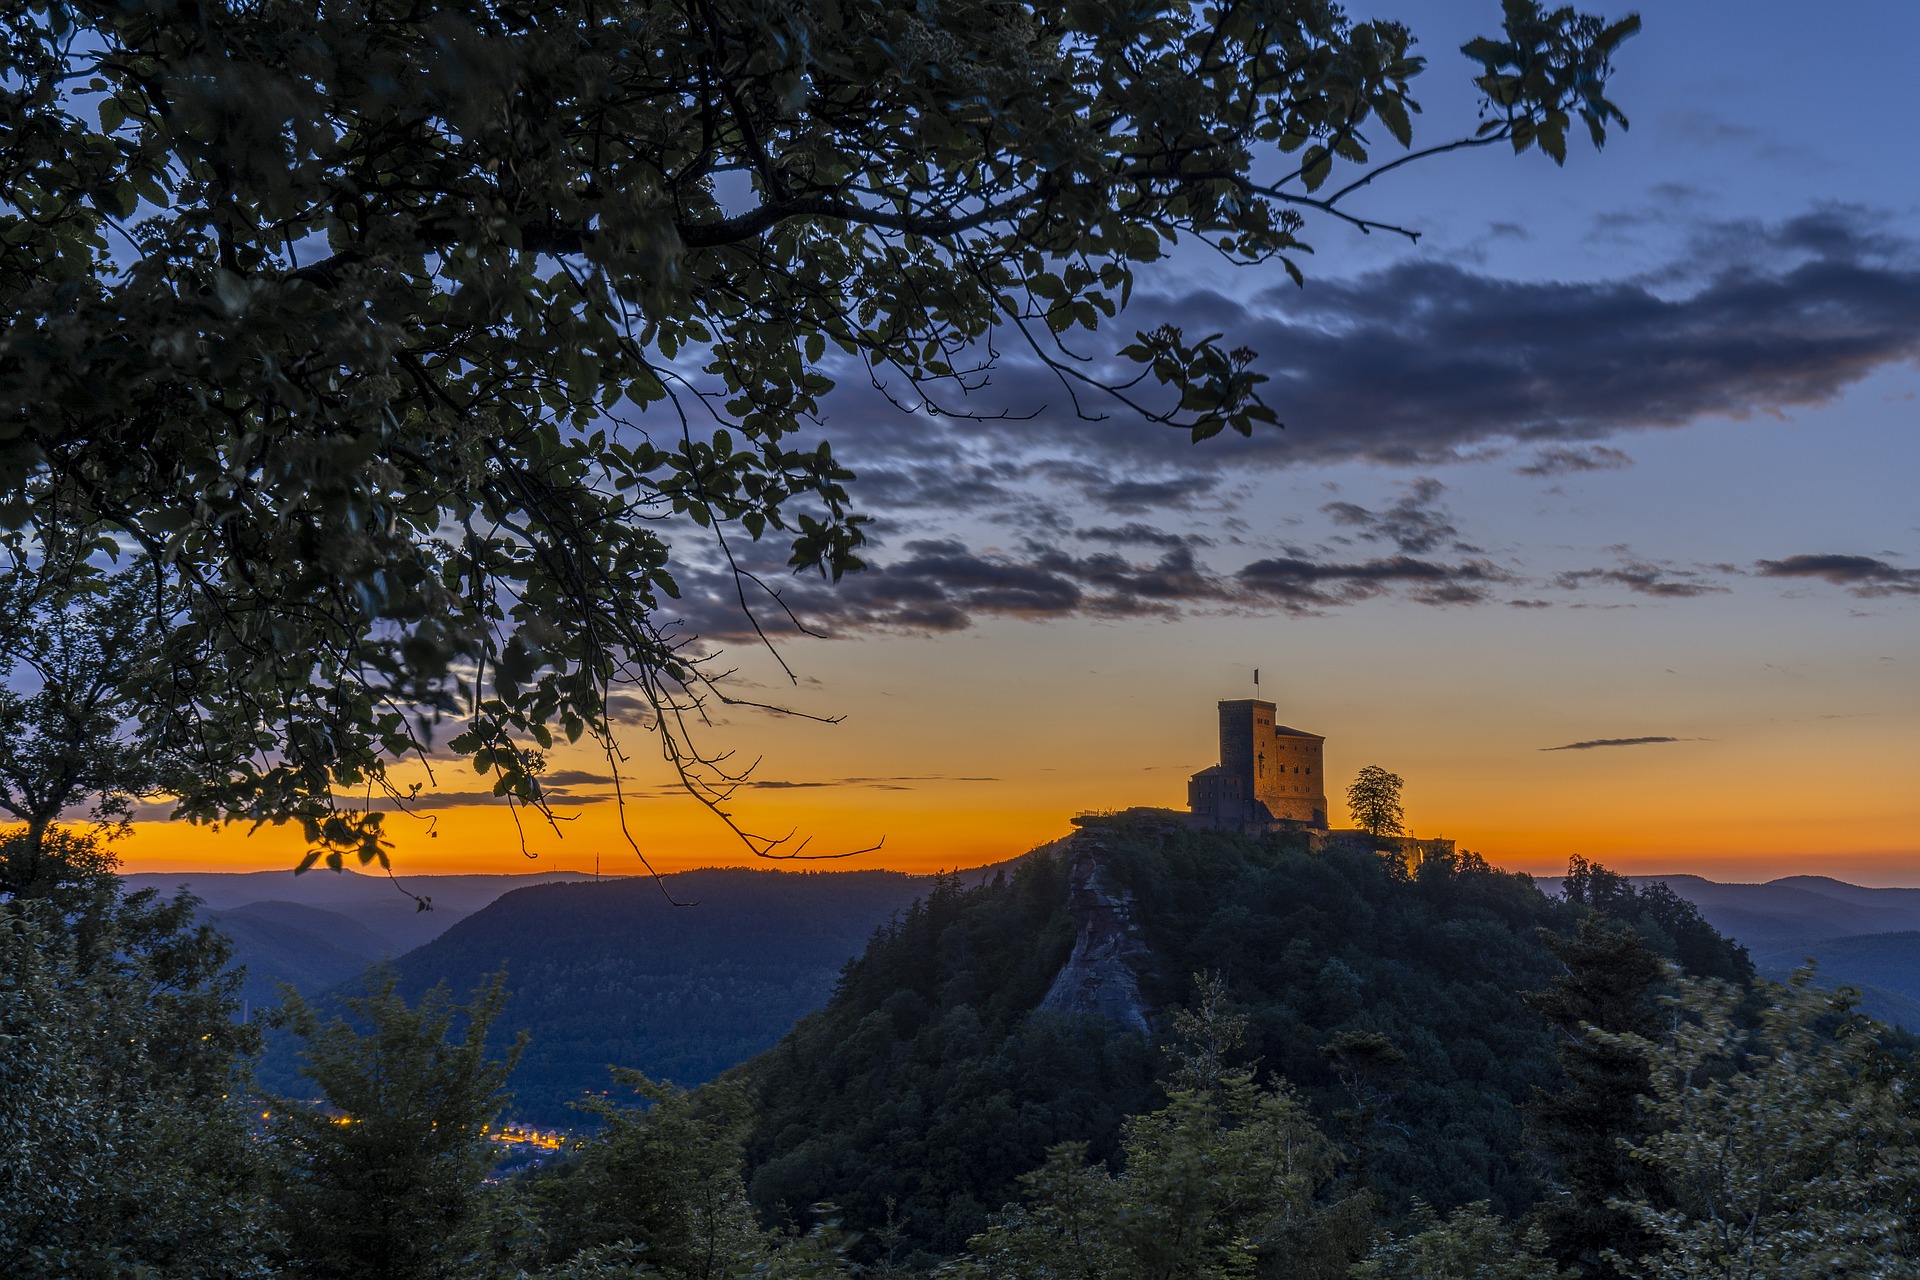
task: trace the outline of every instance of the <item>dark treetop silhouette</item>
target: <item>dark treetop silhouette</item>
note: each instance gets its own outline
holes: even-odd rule
[[[303,822],[316,855],[383,857],[378,814],[347,811],[335,792],[384,787],[386,762],[425,749],[439,716],[459,720],[450,744],[512,800],[539,805],[541,754],[557,734],[614,748],[614,720],[642,719],[695,792],[720,810],[733,775],[688,736],[712,681],[674,624],[669,530],[704,531],[712,563],[746,540],[783,539],[793,568],[836,576],[858,568],[863,526],[829,445],[807,434],[836,369],[892,380],[921,404],[958,412],[1004,346],[1053,369],[1085,413],[1107,398],[1197,438],[1273,422],[1246,351],[1169,328],[1135,335],[1112,363],[1082,364],[1061,341],[1119,314],[1139,268],[1186,235],[1238,262],[1294,265],[1306,213],[1386,229],[1349,208],[1349,195],[1408,160],[1465,146],[1535,146],[1559,161],[1575,117],[1598,143],[1620,115],[1604,95],[1613,51],[1637,27],[1507,0],[1505,34],[1466,45],[1488,103],[1476,135],[1377,160],[1378,134],[1411,148],[1409,32],[1393,22],[1353,23],[1317,0],[1262,5],[894,3],[889,0],[481,3],[27,2],[0,16],[0,520],[26,541],[110,539],[183,588],[151,689],[193,768],[181,815]],[[743,832],[757,853],[795,851]]]

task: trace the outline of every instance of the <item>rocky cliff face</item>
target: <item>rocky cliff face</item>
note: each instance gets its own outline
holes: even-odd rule
[[[1149,1034],[1149,1016],[1139,988],[1139,975],[1152,963],[1152,954],[1138,928],[1133,896],[1112,874],[1106,864],[1109,847],[1106,836],[1095,827],[1080,831],[1065,842],[1069,860],[1069,906],[1077,931],[1073,949],[1039,1007],[1043,1010],[1096,1016],[1125,1029]]]

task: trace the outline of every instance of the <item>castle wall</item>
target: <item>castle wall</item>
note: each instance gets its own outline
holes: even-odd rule
[[[1323,828],[1328,825],[1328,806],[1325,794],[1324,767],[1324,740],[1314,735],[1276,732],[1268,742],[1271,759],[1261,778],[1256,798],[1264,802],[1275,819],[1304,823]]]

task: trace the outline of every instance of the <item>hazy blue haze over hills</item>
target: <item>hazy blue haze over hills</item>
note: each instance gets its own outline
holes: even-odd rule
[[[569,1125],[579,1120],[566,1104],[608,1084],[608,1065],[633,1067],[684,1086],[699,1084],[775,1044],[800,1016],[826,1003],[843,966],[863,949],[876,928],[927,891],[931,878],[884,871],[800,873],[713,868],[665,876],[659,884],[647,878],[537,885],[513,890],[458,922],[432,941],[394,960],[402,991],[410,1000],[441,981],[460,995],[505,966],[512,997],[495,1030],[502,1045],[524,1027],[533,1034],[511,1083],[515,1116],[545,1125]],[[261,1067],[262,1081],[278,1091],[298,1091],[300,1084],[288,1044],[275,1042]]]
[[[121,877],[127,892],[152,889],[167,897],[184,890],[202,901],[201,917],[227,935],[234,945],[233,964],[247,970],[241,994],[249,1014],[278,1003],[283,982],[310,996],[356,977],[368,964],[405,953],[428,942],[505,893],[530,884],[590,879],[571,872],[406,877],[399,883],[432,901],[433,910],[421,912],[416,901],[384,875],[318,870],[299,875],[283,870],[241,873],[135,873]]]
[[[1872,1017],[1920,1033],[1920,932],[1908,930],[1815,940],[1752,953],[1761,975],[1780,982],[1810,959],[1817,965],[1817,981],[1824,986],[1848,985],[1860,992],[1862,1009]]]

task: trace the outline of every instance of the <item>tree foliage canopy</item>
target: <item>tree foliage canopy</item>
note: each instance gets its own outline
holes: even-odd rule
[[[347,1002],[362,1030],[341,1017],[326,1021],[290,988],[281,1016],[304,1041],[306,1074],[325,1102],[282,1100],[271,1113],[276,1176],[270,1186],[272,1213],[296,1274],[317,1278],[379,1277],[383,1280],[422,1280],[473,1275],[486,1236],[484,1178],[496,1158],[485,1132],[507,1100],[500,1092],[520,1045],[503,1060],[489,1058],[484,1035],[505,1002],[504,973],[498,974],[458,1006],[442,986],[412,1006],[396,994],[392,971],[374,970],[364,995]]]
[[[160,626],[151,599],[158,580],[129,573],[102,578],[57,549],[29,563],[14,546],[15,562],[0,574],[0,814],[25,824],[23,830],[0,845],[0,890],[35,894],[61,872],[59,862],[41,858],[53,823],[91,797],[93,817],[111,832],[131,815],[134,800],[158,787],[166,773],[152,736],[133,722],[139,706],[140,664]]]
[[[1022,1280],[1036,1276],[1123,1280],[1252,1280],[1261,1257],[1327,1211],[1314,1205],[1314,1193],[1332,1175],[1334,1148],[1287,1089],[1258,1090],[1247,1071],[1229,1072],[1211,1093],[1174,1089],[1165,1108],[1128,1121],[1121,1172],[1087,1162],[1085,1144],[1064,1144],[1050,1152],[1046,1164],[1021,1179],[1029,1200],[969,1242],[970,1257],[953,1269],[957,1280]]]
[[[682,731],[688,702],[709,686],[673,620],[677,565],[733,562],[742,541],[780,538],[794,568],[837,576],[858,567],[863,534],[844,466],[811,428],[835,377],[872,377],[918,405],[959,411],[1003,348],[1197,438],[1274,421],[1247,352],[1168,328],[1137,334],[1114,363],[1080,361],[1065,339],[1119,315],[1140,269],[1183,238],[1297,275],[1305,213],[1376,227],[1344,202],[1377,175],[1419,155],[1466,145],[1536,146],[1559,161],[1574,120],[1598,143],[1622,117],[1604,95],[1612,53],[1637,26],[1507,0],[1504,34],[1466,46],[1488,105],[1478,134],[1381,161],[1381,144],[1410,144],[1417,57],[1402,25],[1352,21],[1319,0],[1243,5],[860,0],[555,0],[535,6],[383,0],[22,0],[0,16],[0,517],[6,526],[136,549],[186,590],[167,643],[171,724],[200,760],[182,814],[301,821],[318,848],[379,856],[378,817],[343,815],[335,791],[381,784],[388,761],[429,748],[435,716],[462,722],[451,744],[511,798],[538,803],[540,752],[560,737],[609,739],[617,689],[631,690],[670,758],[717,808],[728,780]]]
[[[1650,1131],[1628,1148],[1658,1190],[1626,1196],[1620,1206],[1653,1241],[1643,1257],[1616,1259],[1624,1275],[1649,1280],[1710,1275],[1779,1277],[1784,1280],[1831,1276],[1893,1277],[1920,1274],[1920,1239],[1914,1206],[1920,1202],[1920,1127],[1913,1103],[1915,1083],[1910,1041],[1858,1014],[1854,993],[1820,991],[1804,968],[1784,986],[1758,982],[1746,991],[1712,980],[1686,982],[1667,1001],[1671,1024],[1660,1037],[1596,1034],[1595,1039],[1641,1055],[1651,1071]]]
[[[1404,779],[1376,764],[1362,767],[1347,792],[1348,807],[1353,821],[1371,836],[1400,835],[1404,833],[1404,812],[1400,800]]]
[[[0,1265],[7,1274],[208,1277],[450,1276],[471,1280],[835,1280],[868,1277],[1299,1277],[1303,1280],[1912,1276],[1920,1266],[1920,1132],[1913,1038],[1858,1015],[1851,992],[1690,978],[1652,958],[1683,951],[1659,901],[1587,863],[1559,901],[1470,859],[1431,859],[1406,878],[1366,853],[1290,854],[1284,843],[1205,832],[1153,850],[1128,840],[1118,865],[1171,972],[1204,973],[1187,1009],[1160,1002],[1181,1044],[1161,1064],[1162,1103],[1141,1094],[1146,1062],[1098,1052],[1112,1033],[1028,1017],[1059,948],[1031,945],[1059,885],[1058,862],[1033,858],[1015,878],[964,891],[950,881],[850,967],[836,1003],[753,1069],[690,1094],[625,1071],[614,1077],[644,1105],[587,1104],[605,1128],[512,1177],[482,1182],[497,1157],[485,1132],[510,1064],[486,1051],[483,1031],[502,1006],[498,979],[457,1007],[442,988],[411,1006],[377,975],[348,1025],[292,1003],[323,1104],[250,1097],[251,1029],[236,1023],[226,946],[192,919],[193,901],[121,894],[89,838],[55,827],[45,841],[65,869],[34,896],[0,895]],[[1551,1042],[1542,1014],[1563,1034],[1561,1103],[1534,1116],[1568,1141],[1542,1143],[1562,1177],[1635,1230],[1590,1253],[1545,1204],[1475,1197],[1498,1112],[1474,1103],[1535,1070]],[[770,1227],[754,1219],[743,1166],[769,1124],[789,1146],[795,1131],[873,1212],[815,1204]],[[1331,1136],[1311,1045],[1353,1056],[1362,1042],[1404,1047],[1403,1097],[1369,1104],[1385,1141]],[[1433,1161],[1426,1184],[1456,1203],[1395,1195],[1416,1141]],[[810,1132],[794,1086],[842,1113]],[[936,1196],[894,1202],[914,1162]],[[914,1247],[971,1217],[968,1235],[933,1253]],[[1046,1128],[1075,1135],[1030,1154],[1018,1140]],[[1712,970],[1740,969],[1744,957],[1722,939]],[[845,1130],[848,1115],[880,1121],[867,1136]],[[1515,985],[1537,987],[1529,1010],[1512,997]],[[1673,992],[1647,1006],[1660,971]]]
[[[37,837],[41,874],[22,890],[0,882],[0,1208],[0,1274],[12,1276],[144,1275],[175,1280],[268,1276],[267,1232],[257,1218],[258,1144],[249,1141],[240,1097],[246,1059],[258,1046],[253,1029],[236,1023],[238,976],[222,972],[231,954],[227,942],[194,920],[191,899],[162,902],[152,890],[124,896],[112,874],[113,858],[91,836],[56,828]],[[0,864],[17,865],[24,829],[0,832]]]
[[[1561,1087],[1555,1030],[1519,993],[1547,988],[1563,967],[1540,933],[1571,935],[1584,911],[1467,855],[1428,858],[1411,877],[1365,849],[1310,853],[1297,837],[1164,830],[1140,824],[1106,829],[1112,877],[1131,894],[1133,917],[1157,963],[1140,981],[1148,1008],[1203,1013],[1212,1002],[1246,1020],[1244,1060],[1257,1063],[1262,1084],[1283,1078],[1343,1153],[1342,1180],[1363,1180],[1389,1214],[1405,1213],[1417,1197],[1445,1212],[1485,1199],[1497,1214],[1519,1215],[1540,1195],[1538,1154],[1524,1149],[1522,1107],[1541,1090]],[[832,1001],[746,1069],[760,1094],[749,1186],[765,1211],[832,1201],[850,1229],[870,1234],[891,1219],[912,1247],[955,1255],[1057,1143],[1081,1141],[1094,1161],[1115,1161],[1124,1147],[1123,1117],[1154,1109],[1154,1060],[1144,1043],[1100,1025],[1035,1013],[1074,941],[1062,856],[1024,858],[1003,880],[937,890],[850,963]],[[1169,1086],[1195,1088],[1219,1077],[1220,1066],[1185,1054]],[[1195,1001],[1194,973],[1223,974],[1226,992]],[[1178,1017],[1175,1030],[1198,1044],[1230,1039]],[[1660,956],[1675,955],[1674,943],[1627,915]]]

